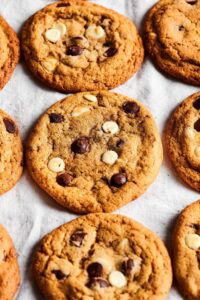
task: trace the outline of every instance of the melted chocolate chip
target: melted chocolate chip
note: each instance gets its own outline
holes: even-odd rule
[[[200,119],[199,119],[195,122],[194,127],[194,129],[199,132],[200,132]]]
[[[53,270],[52,273],[55,274],[56,278],[59,280],[61,280],[67,277],[66,273],[65,275],[61,270]]]
[[[77,231],[75,232],[71,235],[70,242],[73,246],[80,247],[82,245],[84,238],[86,234],[82,231]]]
[[[135,114],[139,112],[140,108],[137,103],[136,103],[132,101],[127,101],[129,102],[125,102],[122,107],[124,111],[124,112],[132,114]]]
[[[125,141],[123,139],[119,139],[116,144],[117,147],[120,148],[124,145]]]
[[[73,176],[67,173],[63,173],[63,174],[58,175],[56,179],[57,183],[62,186],[65,187],[69,185],[73,179]]]
[[[200,98],[196,99],[193,103],[193,106],[195,109],[200,110]]]
[[[95,263],[92,263],[88,266],[87,271],[90,278],[95,277],[101,277],[103,274],[103,268],[101,264],[97,262],[93,262]]]
[[[64,116],[61,114],[51,113],[49,116],[50,122],[53,123],[60,123],[64,121]]]
[[[134,262],[133,259],[128,258],[130,259],[126,260],[122,263],[121,271],[125,274],[123,275],[130,276],[131,274],[131,272],[134,266]]]
[[[113,186],[119,188],[127,182],[127,178],[125,174],[123,173],[116,173],[118,174],[114,174],[111,178],[110,182],[111,186]]]
[[[79,138],[73,142],[71,146],[71,150],[75,153],[82,154],[89,152],[91,148],[90,141],[91,140],[87,137],[81,137]]]
[[[7,131],[8,132],[13,134],[14,133],[17,131],[17,128],[14,122],[11,120],[7,118],[4,118],[3,121]]]
[[[111,57],[115,55],[117,51],[117,50],[114,46],[112,47],[111,47],[107,50],[104,52],[104,56],[107,57]]]
[[[88,287],[93,289],[98,287],[102,288],[106,288],[110,286],[108,282],[106,280],[99,278],[95,278],[93,279],[89,282]]]
[[[78,56],[82,54],[84,49],[77,45],[71,45],[73,46],[69,46],[67,50],[67,55],[76,56]]]

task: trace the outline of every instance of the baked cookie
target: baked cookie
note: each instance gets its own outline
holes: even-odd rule
[[[187,299],[192,300],[200,300],[200,273],[199,269],[200,257],[200,201],[196,201],[198,202],[193,203],[184,209],[180,215],[174,230],[172,246],[173,250],[173,261],[174,271],[179,287],[181,291]]]
[[[19,50],[19,41],[16,34],[13,30],[7,23],[1,15],[0,17],[0,89],[2,89],[6,83],[7,83],[11,76],[19,60],[20,51]]]
[[[181,103],[172,115],[168,122],[165,132],[165,138],[166,147],[169,157],[173,164],[178,174],[189,186],[198,191],[200,191],[200,125],[200,93],[196,93],[189,97],[183,102]]]
[[[66,98],[53,105],[38,121],[29,139],[27,147],[27,165],[34,180],[53,198],[60,204],[70,210],[78,213],[101,212],[110,212],[138,197],[144,192],[157,176],[162,160],[162,146],[156,126],[151,114],[140,102],[118,94],[102,91],[101,92],[81,93]]]
[[[50,5],[38,12],[27,21],[22,31],[22,48],[26,62],[31,71],[41,80],[50,87],[63,91],[68,92],[86,91],[91,90],[111,89],[127,81],[138,69],[142,63],[144,54],[142,42],[135,26],[130,20],[116,12],[86,1],[76,0],[60,1]]]
[[[19,179],[22,173],[23,168],[22,166],[23,154],[23,150],[22,143],[18,128],[13,118],[6,113],[0,109],[0,195],[6,192],[12,188],[16,183]]]
[[[19,269],[17,261],[17,257],[15,249],[12,241],[7,232],[3,227],[0,223],[0,300],[13,300],[16,293],[20,283],[20,278]]]
[[[166,249],[162,241],[152,232],[140,224],[126,217],[118,215],[99,213],[101,214],[90,214],[76,219],[59,227],[43,238],[35,254],[33,264],[34,275],[37,283],[46,300],[47,299],[56,300],[65,300],[69,299],[74,300],[128,300],[135,299],[164,300],[169,291],[172,281],[172,276],[171,263]]]
[[[186,82],[198,85],[200,84],[200,54],[199,50],[200,44],[200,26],[199,22],[200,6],[200,0],[161,0],[151,9],[147,16],[144,28],[144,38],[147,50],[154,62],[164,71],[169,74]]]

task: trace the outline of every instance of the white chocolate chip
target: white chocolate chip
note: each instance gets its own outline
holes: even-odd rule
[[[118,155],[115,151],[109,150],[105,152],[102,157],[102,161],[107,164],[112,165],[118,160]]]
[[[55,43],[61,38],[61,33],[58,29],[52,28],[48,30],[45,32],[45,38],[49,41]]]
[[[110,273],[112,271],[113,267],[111,261],[110,261],[107,259],[101,257],[97,257],[96,259],[95,257],[95,262],[96,262],[100,263],[103,267],[103,269],[104,269],[106,273]]]
[[[49,57],[45,59],[42,63],[43,67],[47,70],[50,71],[54,71],[56,67],[57,63],[57,59],[53,57]]]
[[[85,97],[83,98],[91,102],[97,102],[97,97],[94,95],[90,94],[86,94],[82,97]]]
[[[129,247],[129,240],[126,238],[125,238],[121,240],[117,248],[120,250],[124,251],[125,249]]]
[[[48,166],[49,169],[54,172],[61,172],[63,171],[65,167],[65,163],[64,162],[61,158],[57,157],[56,157],[54,158],[53,158],[49,161]]]
[[[114,134],[118,132],[119,131],[119,127],[117,123],[113,121],[109,121],[105,122],[102,126],[102,128],[105,133],[109,133]]]
[[[195,149],[195,155],[198,157],[200,157],[200,146],[197,146]]]
[[[197,234],[187,234],[185,238],[186,245],[190,248],[194,250],[198,250],[200,247],[200,236]]]
[[[99,39],[103,38],[105,36],[105,32],[103,28],[101,26],[91,25],[87,28],[86,32],[86,36],[90,38]]]
[[[120,288],[124,287],[127,283],[126,277],[119,271],[112,271],[114,272],[110,273],[109,277],[109,281],[111,285],[115,287]]]
[[[53,28],[54,28],[60,31],[61,36],[64,36],[66,34],[67,30],[66,26],[62,23],[58,23],[56,24],[55,24]]]
[[[190,127],[188,127],[184,130],[186,130],[186,134],[189,138],[193,138],[194,136],[194,130]]]
[[[88,107],[82,107],[84,106],[80,107],[81,106],[78,107],[77,106],[74,110],[71,115],[73,116],[71,117],[77,117],[84,113],[91,111],[90,110],[90,108]]]

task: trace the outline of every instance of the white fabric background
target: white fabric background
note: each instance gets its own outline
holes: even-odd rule
[[[7,228],[13,239],[18,252],[22,281],[21,288],[16,300],[26,300],[41,299],[33,283],[31,272],[31,256],[36,245],[42,236],[61,224],[77,217],[65,211],[60,207],[35,185],[25,169],[25,171],[20,181],[10,192],[0,197],[0,222]],[[155,232],[169,245],[173,226],[177,214],[188,204],[198,199],[199,195],[184,185],[175,175],[165,154],[164,161],[158,178],[145,194],[137,200],[121,208],[117,213],[123,214],[137,220]],[[193,93],[199,91],[197,87],[187,85],[167,77],[157,70],[147,56],[144,63],[136,76],[115,90],[118,92],[136,98],[145,104],[152,112],[159,127],[161,134],[166,121],[173,109],[186,97]],[[51,105],[58,100],[65,97],[65,93],[59,93],[44,86],[31,76],[22,61],[18,66],[11,80],[0,93],[0,107],[15,117],[19,123],[21,131],[25,140],[37,118]],[[52,1],[45,0],[0,0],[0,12],[18,33],[25,19],[36,11]],[[127,16],[135,22],[141,31],[143,18],[148,10],[157,0],[93,0],[95,2],[114,9]],[[182,299],[176,289],[172,289],[168,299]]]

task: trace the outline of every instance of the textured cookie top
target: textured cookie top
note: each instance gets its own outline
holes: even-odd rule
[[[86,93],[80,93],[66,98],[52,106],[39,120],[29,140],[27,150],[27,162],[30,172],[37,183],[59,203],[72,211],[82,213],[108,211],[114,210],[142,194],[156,177],[162,160],[162,146],[156,126],[150,112],[139,102],[124,96],[107,92],[92,92],[92,94]]]
[[[0,223],[0,300],[12,300],[18,288],[20,281],[19,269],[18,265],[17,260],[15,249],[11,239],[6,231]]]
[[[22,30],[22,47],[26,61],[32,72],[50,86],[57,89],[65,91],[82,91],[91,90],[110,89],[122,83],[130,78],[137,70],[140,66],[143,59],[143,47],[137,31],[133,23],[123,16],[113,11],[86,1],[76,0],[59,2],[49,5],[29,19]]]
[[[195,84],[200,84],[200,54],[199,50],[200,44],[200,26],[199,22],[200,6],[200,0],[161,0],[151,9],[147,17],[145,25],[145,34],[146,48],[154,60],[159,66],[162,69],[168,73],[185,81]]]
[[[171,285],[172,279],[172,274],[170,260],[167,251],[162,242],[156,235],[138,223],[126,217],[109,214],[91,214],[77,219],[58,228],[44,238],[35,254],[33,266],[35,276],[37,283],[46,299],[97,300],[121,299],[125,300],[136,299],[165,299]]]
[[[6,113],[0,109],[0,195],[6,192],[13,187],[20,177],[22,173],[22,166],[23,152],[21,139],[19,134],[19,130],[13,118]]]
[[[176,110],[170,119],[166,128],[165,140],[169,156],[176,169],[178,173],[185,182],[198,191],[200,191],[200,128],[200,93],[196,93],[186,99]]]
[[[200,272],[199,268],[200,256],[200,201],[197,201],[186,208],[180,215],[175,228],[173,242],[174,255],[173,261],[175,274],[181,290],[188,300],[200,300]]]
[[[10,78],[12,74],[15,67],[19,60],[19,42],[17,37],[15,33],[12,29],[0,15],[0,88],[1,90]]]

